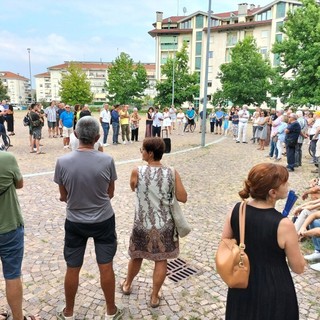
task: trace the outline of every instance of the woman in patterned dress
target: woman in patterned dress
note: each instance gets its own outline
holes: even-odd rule
[[[172,197],[172,193],[174,190],[177,200],[185,203],[187,200],[187,194],[177,171],[170,167],[165,166],[160,163],[165,149],[164,141],[157,137],[144,139],[142,149],[141,147],[142,159],[148,163],[143,166],[133,169],[130,180],[131,190],[136,192],[136,199],[134,223],[132,233],[130,239],[129,250],[130,260],[128,264],[128,271],[127,276],[121,287],[123,294],[128,295],[131,293],[133,280],[140,270],[143,259],[151,260],[155,262],[153,274],[153,283],[152,292],[150,300],[150,306],[154,308],[159,306],[161,297],[159,293],[166,276],[167,268],[167,259],[172,259],[177,257],[179,253],[179,242],[174,240],[174,236],[175,226],[172,218],[170,204]]]

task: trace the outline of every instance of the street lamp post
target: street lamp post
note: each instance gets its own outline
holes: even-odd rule
[[[31,48],[27,48],[28,53],[29,65],[29,71],[30,87],[30,102],[32,102],[32,83],[31,68],[31,61],[30,54]]]
[[[174,52],[173,61],[172,78],[172,100],[171,104],[173,107],[174,103],[175,87],[174,83],[175,81],[175,54]],[[176,37],[176,36],[174,36],[174,49],[175,51]]]
[[[203,147],[205,146],[205,142],[206,122],[207,102],[207,90],[208,78],[209,58],[209,54],[210,38],[211,18],[212,13],[211,10],[211,0],[209,0],[208,11],[208,24],[207,33],[206,54],[206,61],[205,70],[204,89],[203,110],[202,125],[201,146]]]

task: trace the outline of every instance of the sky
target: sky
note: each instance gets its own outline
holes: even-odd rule
[[[29,78],[29,54],[27,48],[30,48],[30,61],[32,78],[37,74],[46,72],[48,67],[61,64],[65,61],[95,61],[112,62],[122,52],[126,52],[134,61],[149,62],[155,62],[155,40],[148,33],[156,19],[156,11],[162,11],[164,18],[177,15],[189,15],[197,11],[208,12],[209,0],[27,0],[0,0],[0,71],[9,71]],[[245,1],[225,0],[223,1],[211,1],[211,11],[218,13],[237,10],[238,4]],[[272,1],[256,0],[248,3],[264,6]]]

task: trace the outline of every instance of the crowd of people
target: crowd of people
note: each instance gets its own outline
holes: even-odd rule
[[[306,138],[311,139],[314,163],[318,164],[319,151],[317,141],[320,130],[320,111],[304,114],[301,110],[294,113],[290,109],[265,111],[258,108],[251,116],[246,105],[241,108],[233,107],[227,115],[220,107],[209,114],[210,132],[220,135],[231,134],[236,143],[247,143],[247,124],[252,120],[252,144],[258,143],[258,149],[263,150],[269,145],[268,157],[280,162],[283,153],[287,154],[287,167],[274,163],[262,163],[253,167],[250,171],[239,194],[242,200],[248,199],[246,214],[246,252],[249,258],[251,268],[248,289],[228,289],[226,319],[299,319],[299,314],[296,294],[289,268],[296,273],[304,272],[305,261],[313,262],[320,261],[320,179],[313,180],[311,186],[302,196],[303,201],[311,195],[311,200],[295,208],[293,212],[296,218],[294,223],[280,214],[275,208],[277,200],[287,198],[289,172],[302,165],[301,146]],[[121,319],[124,311],[115,304],[115,277],[113,269],[113,260],[117,250],[117,241],[115,217],[111,203],[114,193],[117,174],[113,158],[100,148],[106,146],[110,126],[113,130],[112,143],[118,144],[120,128],[123,145],[138,140],[140,116],[135,108],[131,114],[126,106],[114,105],[111,111],[106,103],[99,115],[99,121],[92,116],[88,106],[75,105],[72,111],[69,105],[52,103],[45,109],[39,104],[32,104],[28,113],[30,136],[30,153],[42,154],[40,146],[42,129],[46,120],[49,139],[63,136],[63,148],[71,147],[74,151],[61,156],[56,163],[54,181],[59,187],[60,201],[66,202],[65,236],[63,253],[66,263],[65,286],[65,304],[57,308],[57,318],[63,320],[75,320],[74,305],[88,237],[93,239],[106,306],[105,319]],[[139,272],[144,258],[154,262],[152,289],[149,302],[151,308],[158,308],[162,299],[161,288],[166,277],[168,259],[176,258],[179,253],[179,241],[174,237],[175,225],[171,213],[173,195],[180,202],[187,202],[187,194],[179,174],[174,168],[163,165],[161,161],[165,148],[163,140],[159,138],[164,127],[171,135],[175,129],[181,135],[195,119],[196,113],[192,106],[185,113],[172,107],[160,112],[158,108],[150,107],[146,115],[146,136],[140,149],[142,158],[147,164],[133,169],[130,180],[130,186],[136,197],[134,220],[128,250],[130,256],[126,278],[121,284],[121,290],[124,295],[130,295],[133,291],[132,283]],[[14,320],[40,320],[38,315],[24,317],[22,311],[22,295],[21,270],[24,246],[23,240],[24,224],[16,190],[23,187],[23,181],[16,158],[10,153],[0,152],[1,163],[6,165],[0,167],[0,254],[2,262],[8,303]],[[239,239],[239,204],[236,204],[226,219],[222,237]],[[311,236],[314,247],[314,253],[302,256],[298,241]],[[313,269],[320,271],[320,263],[310,264]],[[101,126],[103,130],[103,141],[99,143]],[[0,319],[8,319],[8,313],[2,313]],[[95,162],[95,167],[86,165]],[[84,184],[87,191],[83,193]]]

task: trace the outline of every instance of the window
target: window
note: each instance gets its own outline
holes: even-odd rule
[[[201,15],[197,15],[196,18],[196,28],[203,28],[204,24],[204,17]]]
[[[197,31],[196,34],[196,41],[202,41],[202,31]]]
[[[274,57],[273,65],[275,66],[279,66],[280,64],[280,58],[279,54],[275,54]]]
[[[225,58],[225,62],[231,62],[231,52],[232,48],[228,48],[226,49]]]
[[[261,38],[268,38],[269,36],[269,31],[267,30],[262,30],[261,33]]]
[[[213,57],[213,51],[209,51],[209,59],[212,59]]]
[[[267,59],[268,55],[268,48],[266,47],[261,47],[260,50],[260,52],[263,58]]]
[[[286,3],[284,2],[280,2],[277,4],[276,11],[276,18],[281,18],[285,17],[285,15]]]
[[[282,31],[281,30],[281,29],[283,25],[283,21],[279,22],[277,22],[276,25],[276,31],[277,33]]]
[[[219,20],[215,19],[212,18],[211,21],[211,26],[219,26]]]
[[[235,46],[237,42],[237,33],[235,32],[231,33],[228,33],[227,36],[227,46]]]
[[[201,57],[196,57],[195,60],[195,70],[201,70]]]
[[[160,38],[161,45],[161,49],[164,50],[177,50],[178,46],[177,41],[178,40],[176,36],[164,36]]]
[[[276,42],[282,42],[282,34],[276,34],[275,38]]]
[[[185,21],[181,23],[180,24],[180,28],[183,29],[188,29],[192,28],[191,24],[191,20],[186,20],[188,21]]]
[[[196,45],[196,56],[200,56],[201,55],[202,47],[202,43],[201,42],[197,42]]]
[[[208,80],[207,87],[212,87],[212,83],[213,82],[209,81]]]
[[[257,15],[256,17],[256,21],[261,21],[270,20],[272,18],[271,9],[270,10],[263,12],[262,13]]]

